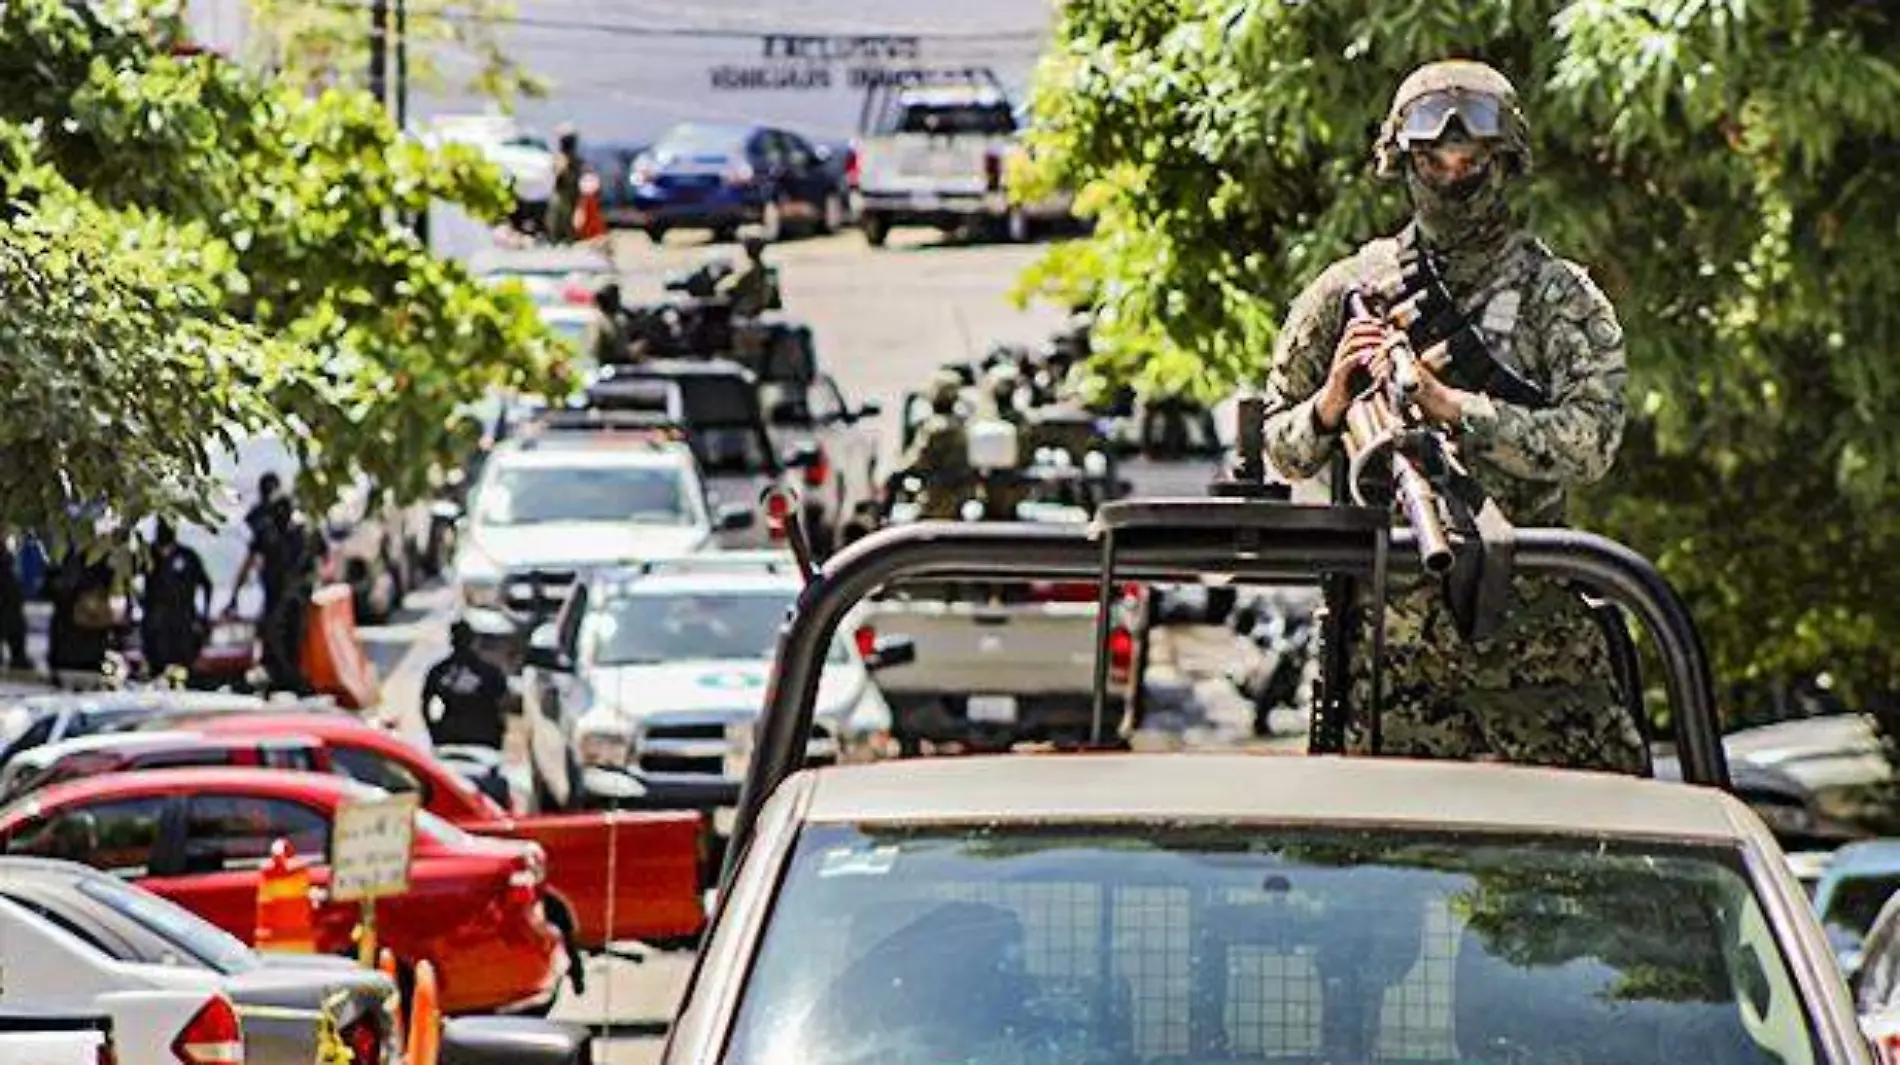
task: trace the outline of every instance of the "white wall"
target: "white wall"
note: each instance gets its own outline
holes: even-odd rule
[[[518,114],[525,124],[546,135],[560,122],[573,122],[585,141],[647,141],[673,122],[689,120],[774,123],[823,139],[843,139],[856,133],[864,77],[904,71],[988,67],[1016,97],[1021,95],[1053,24],[1053,0],[685,0],[516,0],[516,23],[500,27],[507,55],[553,85],[548,99],[522,101]],[[242,0],[190,0],[193,19],[218,44],[235,44],[242,34]],[[490,105],[479,98],[411,96],[411,125],[425,126],[431,116],[485,111]],[[452,74],[465,69],[465,60],[445,51],[438,63]]]

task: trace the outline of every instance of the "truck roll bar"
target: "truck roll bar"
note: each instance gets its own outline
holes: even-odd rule
[[[1272,500],[1217,497],[1104,504],[1093,527],[930,521],[879,530],[843,549],[812,571],[781,631],[752,758],[742,787],[721,885],[731,878],[765,801],[779,784],[802,767],[826,648],[849,609],[882,587],[905,579],[1118,579],[1194,583],[1210,576],[1248,584],[1312,585],[1328,573],[1372,577],[1376,569],[1418,573],[1420,558],[1409,529],[1389,529],[1385,515],[1367,508],[1301,505]],[[1727,788],[1728,772],[1720,738],[1708,662],[1692,618],[1674,590],[1645,557],[1604,536],[1566,529],[1522,528],[1515,533],[1515,565],[1521,572],[1573,583],[1632,612],[1655,642],[1661,660],[1684,782]]]

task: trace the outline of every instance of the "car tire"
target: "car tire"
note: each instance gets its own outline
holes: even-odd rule
[[[885,245],[889,232],[890,227],[888,222],[883,216],[872,214],[866,214],[861,219],[860,226],[866,241],[871,247],[881,247]]]
[[[832,192],[826,194],[821,207],[820,219],[817,227],[819,233],[829,235],[845,227],[847,220],[847,212],[843,197],[838,193]]]
[[[777,197],[766,202],[762,209],[759,227],[762,237],[768,244],[780,242],[784,236],[784,213],[782,203]]]

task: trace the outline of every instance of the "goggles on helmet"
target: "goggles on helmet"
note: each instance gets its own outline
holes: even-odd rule
[[[1458,90],[1441,90],[1425,94],[1411,103],[1404,111],[1396,137],[1400,150],[1409,150],[1434,143],[1445,136],[1455,117],[1469,136],[1478,140],[1503,138],[1504,105],[1499,98],[1487,93],[1475,93]]]

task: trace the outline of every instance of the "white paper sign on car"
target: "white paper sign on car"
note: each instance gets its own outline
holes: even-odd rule
[[[411,793],[368,801],[348,802],[339,807],[335,821],[333,839],[331,897],[341,902],[400,894],[407,891],[418,797]]]

